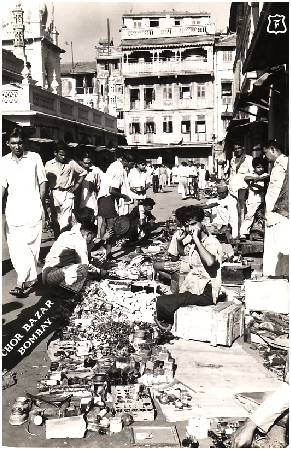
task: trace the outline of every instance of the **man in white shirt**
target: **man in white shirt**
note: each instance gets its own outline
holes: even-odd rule
[[[188,188],[188,187],[189,167],[185,161],[183,161],[180,166],[178,171],[179,179],[178,194],[179,192],[182,196],[182,200],[184,200],[187,198]]]
[[[128,165],[130,161],[130,156],[118,149],[117,148],[115,155],[117,160],[110,164],[103,178],[100,189],[100,194],[98,202],[99,214],[102,218],[102,223],[100,233],[100,237],[102,238],[107,230],[113,229],[114,219],[118,214],[118,205],[121,198],[127,202],[131,201],[129,194],[129,187],[127,174],[125,169]],[[111,251],[111,246],[109,243],[106,248],[107,256],[109,256]],[[124,189],[126,193],[121,192]]]
[[[101,177],[104,173],[97,167],[93,166],[92,159],[88,153],[84,153],[80,162],[80,165],[87,173],[81,184],[76,200],[78,204],[78,208],[82,208],[86,207],[91,208],[94,212],[95,222],[97,225],[98,209],[98,196],[100,188],[101,182]]]
[[[43,284],[49,288],[55,293],[62,294],[64,290],[74,294],[79,292],[82,288],[89,274],[89,253],[93,248],[95,243],[94,239],[96,233],[96,229],[94,225],[94,213],[92,209],[85,207],[79,210],[76,214],[76,218],[78,222],[74,224],[70,230],[62,232],[54,243],[45,259],[45,263],[42,272],[42,276]],[[98,246],[104,241],[110,238],[110,233],[103,236],[103,241],[98,242]],[[102,275],[101,271],[96,270],[92,275],[97,276]]]
[[[229,207],[230,217],[230,221],[232,229],[232,237],[236,239],[239,235],[240,228],[245,216],[246,195],[248,187],[247,183],[245,181],[245,177],[250,174],[253,174],[252,160],[252,156],[246,155],[245,148],[239,144],[234,144],[234,154],[231,160],[230,164],[229,193],[231,197],[231,201]]]
[[[1,169],[2,199],[6,191],[8,192],[5,214],[6,216],[6,236],[12,264],[16,271],[17,275],[17,286],[9,292],[18,297],[25,297],[28,289],[36,282],[37,276],[36,268],[40,250],[42,230],[42,217],[46,186],[47,179],[42,161],[39,154],[25,150],[25,141],[23,130],[16,128],[11,132],[7,144],[12,152],[1,159]]]
[[[265,156],[269,161],[273,162],[273,167],[270,176],[269,184],[265,198],[265,203],[266,207],[265,214],[265,234],[264,243],[263,266],[263,274],[266,276],[289,276],[288,260],[289,256],[288,236],[290,231],[289,226],[289,220],[286,216],[274,211],[275,205],[283,185],[288,169],[288,157],[282,153],[280,145],[275,141],[270,141],[264,149]]]
[[[64,143],[60,143],[55,153],[55,158],[47,162],[45,166],[46,173],[50,190],[50,202],[53,226],[56,238],[62,229],[72,224],[74,217],[73,213],[74,205],[75,195],[88,172],[68,156],[70,151]]]
[[[178,308],[190,305],[205,306],[216,304],[221,285],[221,273],[222,247],[218,240],[208,232],[202,223],[204,216],[204,212],[202,208],[198,206],[189,206],[180,208],[176,212],[176,218],[182,227],[182,233],[176,235],[172,240],[168,250],[170,254],[176,257],[181,256],[180,272],[187,272],[187,275],[179,290],[179,294],[163,295],[157,298],[156,309],[156,316],[155,320],[159,328],[164,331],[169,331],[174,323],[174,313]]]
[[[146,190],[148,189],[149,185],[147,181],[147,178],[145,170],[145,165],[143,161],[135,162],[135,166],[129,171],[128,177],[128,181],[130,189],[130,197],[134,200],[140,200],[146,198]]]

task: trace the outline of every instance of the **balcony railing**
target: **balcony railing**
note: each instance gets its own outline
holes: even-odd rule
[[[213,34],[214,31],[211,25],[190,25],[186,26],[173,26],[164,28],[158,27],[150,28],[134,29],[122,28],[121,33],[121,39],[136,39],[147,38],[170,37],[188,36],[195,35],[208,34]]]
[[[188,144],[191,145],[199,144],[204,145],[208,145],[212,143],[212,137],[211,133],[186,133],[175,135],[175,137],[173,133],[155,133],[157,134],[149,133],[143,134],[131,134],[127,135],[127,140],[129,145],[140,144],[140,145],[151,144],[169,144],[175,142],[179,142],[183,137],[182,145]]]
[[[2,86],[2,114],[10,115],[17,112],[20,116],[23,113],[27,115],[29,111],[34,112],[38,111],[52,116],[74,121],[80,123],[101,128],[112,131],[117,132],[117,119],[107,114],[59,95],[55,94],[33,85],[26,85],[16,86],[8,84]]]
[[[134,75],[139,76],[142,74],[163,74],[187,72],[192,73],[200,73],[209,72],[213,71],[213,63],[203,60],[189,60],[185,61],[161,61],[147,62],[125,63],[123,65],[123,75]]]

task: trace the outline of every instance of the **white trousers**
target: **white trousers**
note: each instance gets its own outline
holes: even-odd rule
[[[275,225],[270,227],[266,226],[265,229],[264,245],[263,264],[263,276],[289,276],[289,232],[290,230],[289,225],[289,221],[286,217],[282,217],[282,221]]]
[[[254,218],[254,216],[258,208],[261,204],[261,202],[248,203],[247,201],[247,210],[246,215],[240,229],[240,235],[244,235],[249,234]]]
[[[188,191],[188,181],[187,177],[180,177],[180,192],[182,196],[182,199],[186,198]],[[178,191],[179,193],[179,189],[178,187]]]
[[[74,202],[74,194],[69,192],[64,191],[53,190],[52,199],[52,203],[51,205],[54,210],[55,216],[61,230],[69,225],[74,222],[75,219],[73,214]]]
[[[28,226],[10,226],[6,224],[6,237],[12,264],[17,274],[17,282],[22,283],[35,280],[37,277],[37,271],[36,269],[39,256],[42,232],[42,221],[40,221],[35,224]]]
[[[230,195],[229,198],[228,211],[229,209],[229,224],[231,225],[232,229],[232,237],[237,239],[238,235],[238,202],[236,198]]]

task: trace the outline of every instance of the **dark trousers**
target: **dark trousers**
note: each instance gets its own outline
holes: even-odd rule
[[[207,284],[204,290],[203,294],[199,295],[192,294],[189,292],[167,295],[163,295],[158,297],[156,305],[157,315],[157,319],[160,321],[164,321],[170,324],[174,324],[174,314],[177,309],[181,307],[185,307],[190,305],[203,306],[208,306],[213,304],[212,289],[211,285]]]
[[[159,191],[159,176],[157,175],[153,175],[153,180],[152,178],[153,186],[153,192],[156,193]]]

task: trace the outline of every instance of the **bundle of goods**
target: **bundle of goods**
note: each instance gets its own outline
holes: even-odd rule
[[[113,405],[115,410],[117,414],[122,414],[128,412],[132,416],[134,421],[153,421],[155,418],[155,411],[150,392],[150,390],[142,385],[136,384],[137,385],[125,386],[115,386],[111,392],[113,401]]]
[[[191,389],[179,381],[175,381],[169,385],[165,387],[153,387],[154,396],[158,403],[167,421],[172,422],[179,421],[183,421],[193,417],[193,412],[197,405],[194,400],[195,394]]]
[[[153,277],[153,267],[151,261],[147,256],[143,255],[136,256],[128,263],[122,261],[118,263],[116,267],[112,268],[109,272],[109,276],[115,278],[133,280],[137,280],[141,278],[145,278],[152,279]]]
[[[286,363],[288,356],[287,356],[289,345],[289,316],[285,314],[281,314],[269,312],[253,312],[249,317],[249,321],[246,332],[248,338],[252,345],[257,345],[264,359],[264,365],[270,370],[276,373],[277,377],[282,380],[284,377]]]

